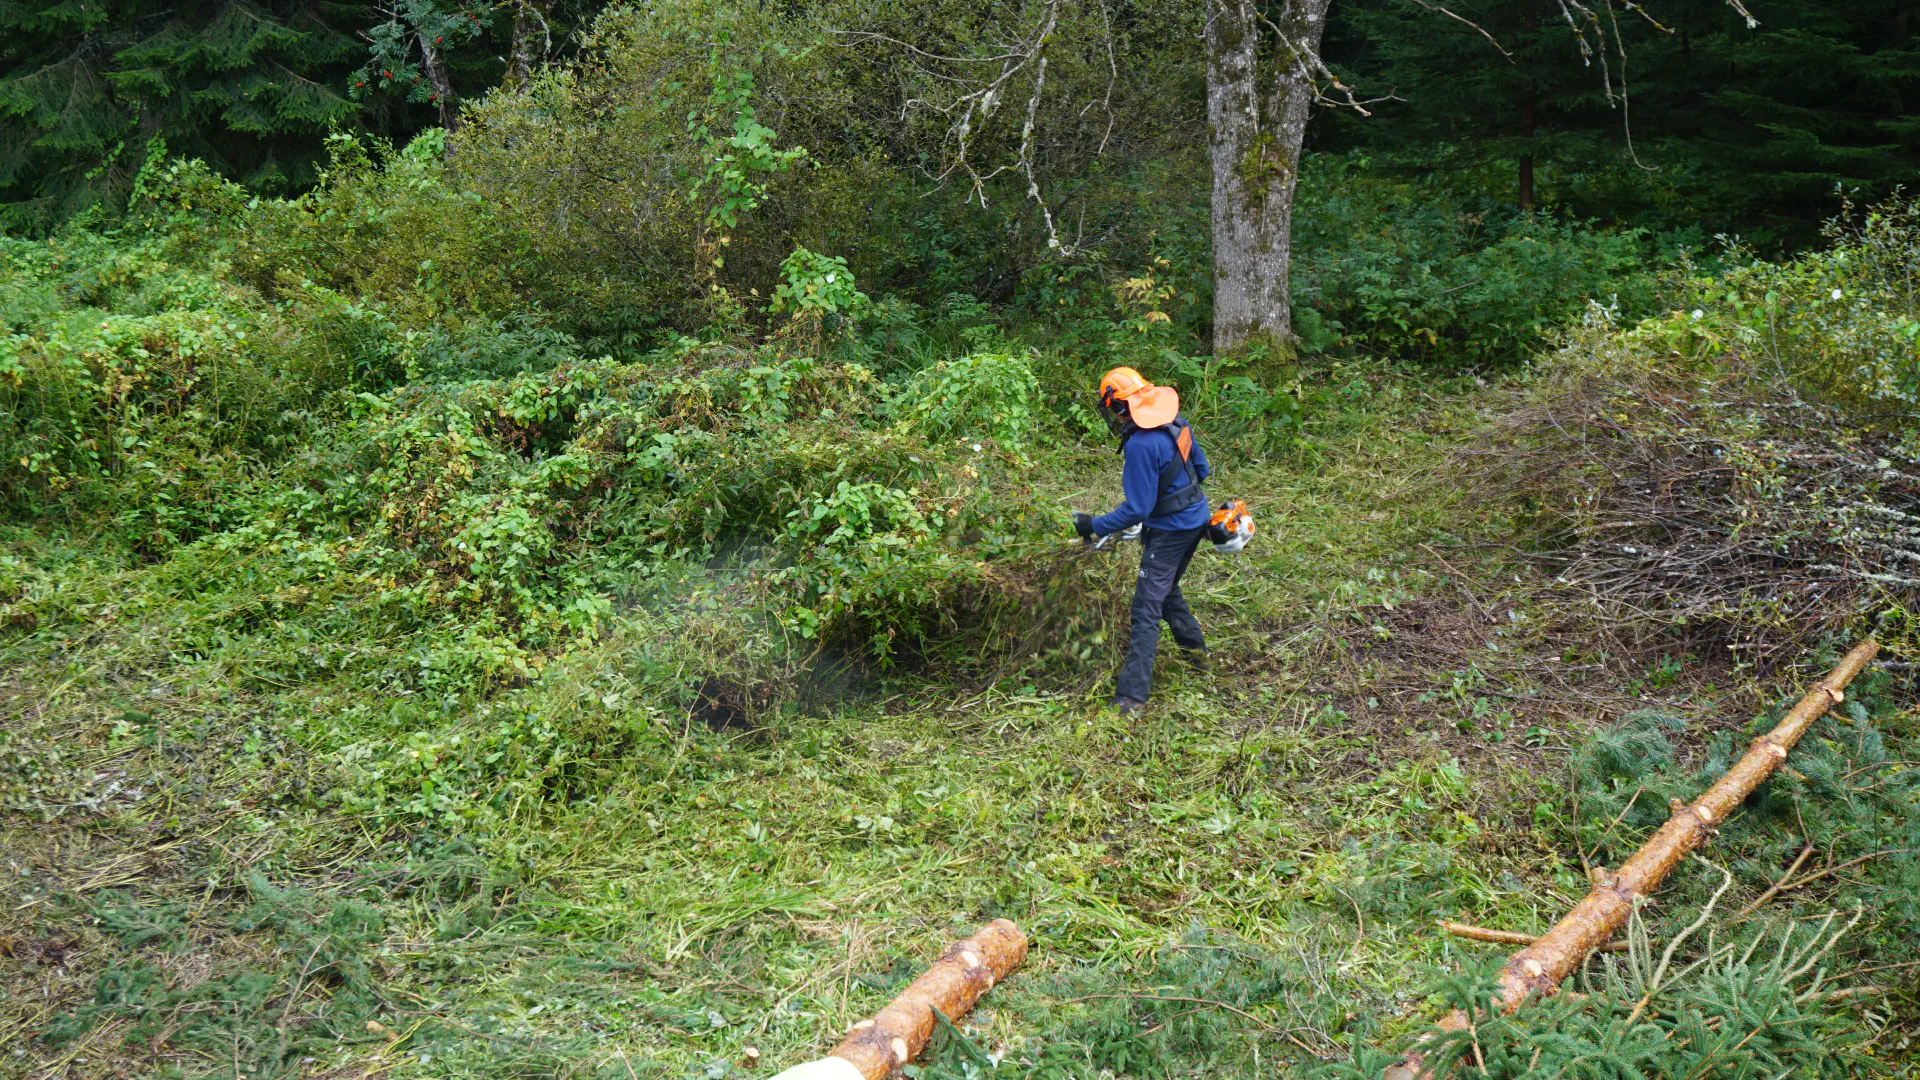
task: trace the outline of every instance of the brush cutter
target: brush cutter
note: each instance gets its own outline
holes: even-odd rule
[[[1235,499],[1223,503],[1215,509],[1206,527],[1207,537],[1219,552],[1230,554],[1239,553],[1244,549],[1256,531],[1252,516],[1243,500]],[[1099,536],[1089,534],[1083,537],[1083,543],[1092,550],[1103,550],[1115,545],[1119,541],[1139,539],[1144,525],[1137,524],[1121,532]]]

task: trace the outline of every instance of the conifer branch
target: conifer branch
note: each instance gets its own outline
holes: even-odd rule
[[[1638,1019],[1659,989],[1665,977],[1676,949],[1707,922],[1722,896],[1733,884],[1732,874],[1723,868],[1716,867],[1723,875],[1723,882],[1715,891],[1694,921],[1671,939],[1663,951],[1659,964],[1650,977],[1644,994],[1629,1014],[1625,1022],[1629,1027]],[[1706,865],[1712,866],[1696,856],[1696,860]]]

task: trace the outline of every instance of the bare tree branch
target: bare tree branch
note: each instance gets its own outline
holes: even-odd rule
[[[1312,79],[1315,104],[1336,108],[1350,108],[1364,116],[1373,116],[1366,106],[1386,100],[1400,100],[1392,94],[1364,100],[1357,99],[1352,91],[1323,61],[1317,50],[1295,40],[1262,11],[1256,15],[1287,51],[1306,67]],[[1326,95],[1322,90],[1323,81],[1343,96],[1341,101]]]
[[[1478,32],[1498,51],[1512,63],[1513,57],[1492,34],[1478,24],[1442,6],[1428,2],[1428,0],[1412,0],[1417,6],[1458,21]]]
[[[1039,209],[1047,232],[1049,248],[1065,256],[1078,251],[1080,236],[1070,242],[1063,239],[1040,183],[1038,149],[1039,114],[1046,84],[1047,52],[1058,30],[1061,0],[1050,0],[1029,32],[1022,39],[993,54],[980,56],[945,56],[886,35],[865,31],[833,31],[847,46],[875,42],[896,46],[914,58],[933,64],[999,64],[999,70],[983,85],[967,75],[944,72],[920,63],[915,68],[936,81],[977,87],[943,104],[920,98],[909,98],[902,106],[903,117],[918,109],[935,112],[949,118],[944,142],[951,147],[951,157],[933,179],[943,181],[958,173],[966,176],[970,184],[968,201],[987,207],[986,184],[1004,173],[1015,172],[1026,178],[1026,193]],[[1012,160],[989,168],[976,162],[971,154],[979,133],[1030,71],[1033,84],[1026,96],[1026,115]],[[1100,4],[1110,77],[1102,104],[1109,116],[1098,152],[1105,152],[1115,121],[1110,98],[1119,74],[1106,7]]]
[[[1630,158],[1636,166],[1645,171],[1656,172],[1660,169],[1645,165],[1638,157],[1632,138],[1627,73],[1627,57],[1624,40],[1619,27],[1613,0],[1604,0],[1606,12],[1611,25],[1614,45],[1619,61],[1620,87],[1619,95],[1624,137]]]

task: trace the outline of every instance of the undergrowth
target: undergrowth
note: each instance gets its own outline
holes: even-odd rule
[[[1484,952],[1431,929],[1443,917],[1538,932],[1708,776],[1886,592],[1825,623],[1772,607],[1803,650],[1769,674],[1700,642],[1673,605],[1634,625],[1538,573],[1544,552],[1612,506],[1539,469],[1518,520],[1456,466],[1516,390],[1375,360],[1193,357],[1174,331],[1175,260],[1098,288],[1082,335],[1038,335],[960,292],[933,310],[857,288],[847,261],[803,248],[780,262],[777,305],[709,292],[707,329],[586,349],[556,315],[510,307],[514,250],[428,267],[402,257],[472,202],[431,147],[339,162],[329,184],[301,203],[251,204],[195,166],[152,163],[134,219],[0,250],[7,336],[0,357],[0,777],[6,1069],[81,1075],[709,1076],[810,1056],[883,1003],[946,941],[1003,914],[1033,935],[1033,958],[916,1066],[935,1076],[1183,1076],[1316,1068],[1407,1048],[1446,1007],[1482,1000]],[[1625,960],[1596,959],[1563,1001],[1478,1027],[1457,1065],[1505,1076],[1546,1062],[1602,1075],[1772,1068],[1851,1076],[1904,1054],[1913,1018],[1901,987],[1869,980],[1912,962],[1911,720],[1893,679],[1867,678],[1704,855],[1733,877],[1691,865],[1636,919]],[[1200,556],[1184,588],[1210,634],[1212,674],[1163,658],[1150,715],[1125,721],[1097,708],[1119,641],[1130,554],[1076,548],[1067,514],[1117,500],[1113,448],[1084,390],[1118,356],[1177,386],[1218,470],[1212,488],[1253,502],[1262,530],[1246,557]],[[1558,395],[1609,363],[1661,372],[1669,390],[1752,388],[1722,352],[1668,347],[1690,315],[1621,331],[1598,319],[1529,394]],[[1756,433],[1753,473],[1683,507],[1711,525],[1794,491]],[[1651,430],[1619,420],[1621,445],[1734,446],[1696,399]],[[1517,305],[1529,282],[1606,272],[1541,223],[1539,265],[1489,284]],[[1484,356],[1515,348],[1550,311],[1508,307]],[[1705,909],[1766,899],[1729,934],[1682,934]],[[1729,556],[1746,569],[1783,556],[1777,534]],[[1804,967],[1808,916],[1824,927],[1819,963]]]

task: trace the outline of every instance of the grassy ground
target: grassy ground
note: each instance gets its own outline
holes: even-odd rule
[[[16,652],[0,683],[7,806],[0,836],[0,1076],[741,1076],[812,1057],[914,975],[941,946],[991,916],[1012,916],[1033,936],[1030,962],[933,1054],[931,1075],[976,1076],[1007,1060],[1034,1076],[1263,1074],[1411,1029],[1432,1015],[1430,971],[1499,953],[1437,934],[1439,916],[1516,929],[1543,928],[1587,889],[1566,778],[1571,750],[1594,728],[1653,702],[1684,716],[1752,716],[1792,688],[1675,655],[1611,655],[1598,628],[1506,554],[1504,512],[1465,493],[1447,453],[1477,436],[1500,390],[1436,391],[1378,372],[1355,377],[1354,405],[1281,458],[1252,467],[1221,458],[1215,487],[1256,505],[1263,530],[1246,557],[1200,556],[1185,587],[1217,651],[1211,676],[1163,655],[1147,719],[1115,720],[1092,676],[959,684],[923,674],[850,685],[717,732],[693,712],[632,695],[645,656],[615,632],[544,678],[556,720],[624,731],[627,752],[555,765],[490,836],[469,836],[444,818],[382,832],[325,797],[342,771],[386,767],[420,750],[404,734],[434,703],[393,701],[317,677],[283,686],[235,661],[138,647],[152,612],[100,604],[93,632],[52,651]],[[1094,507],[1117,491],[1114,463],[1103,455],[1045,483],[1049,498]],[[478,708],[454,721],[484,729],[490,715]]]

